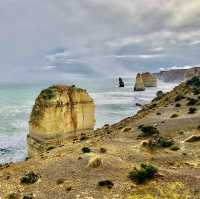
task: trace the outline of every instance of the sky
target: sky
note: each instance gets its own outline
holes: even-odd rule
[[[0,82],[13,81],[19,82],[59,80],[83,78],[95,78],[119,76],[131,76],[138,72],[145,71],[158,71],[164,68],[172,68],[196,66],[200,64],[200,0],[124,0],[122,1],[110,0],[18,0],[0,0]]]

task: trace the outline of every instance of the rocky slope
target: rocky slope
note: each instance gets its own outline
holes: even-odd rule
[[[125,119],[120,122],[113,125],[106,125],[100,129],[71,137],[65,142],[65,144],[22,162],[14,164],[2,165],[0,172],[0,194],[1,198],[25,198],[50,199],[54,198],[65,199],[94,199],[137,199],[141,198],[146,199],[164,199],[187,198],[196,199],[200,198],[200,125],[200,82],[197,77],[191,81],[182,84],[177,87],[171,92],[164,94],[160,93],[150,104],[145,106],[134,116]],[[139,183],[130,177],[136,171],[137,177],[146,176],[148,174],[149,179],[143,183]],[[142,163],[150,164],[157,167],[158,173],[154,175],[152,167],[144,167],[140,170],[134,170],[135,167],[139,168]]]

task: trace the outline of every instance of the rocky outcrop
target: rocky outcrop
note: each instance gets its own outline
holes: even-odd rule
[[[135,88],[134,86],[134,91],[144,91],[145,90],[144,83],[142,76],[139,72],[136,77]]]
[[[124,87],[125,85],[123,80],[120,76],[119,78],[119,87]]]
[[[29,157],[47,150],[50,148],[54,148],[66,142],[68,138],[83,132],[86,131],[93,130],[95,123],[95,106],[92,98],[88,94],[86,90],[78,88],[74,86],[70,86],[56,85],[43,90],[37,98],[30,117],[29,126],[28,145],[28,149]]]
[[[142,77],[144,84],[145,87],[156,87],[157,85],[157,80],[156,76],[151,73],[147,72],[146,73],[142,73]]]
[[[200,74],[200,67],[193,67],[195,68],[185,69],[175,69],[164,71],[158,72],[160,73],[155,73],[154,75],[159,79],[165,82],[177,82],[184,81],[193,77],[194,76],[199,76]]]
[[[185,81],[189,80],[193,77],[198,76],[200,76],[200,68],[191,68],[191,69],[186,71],[184,75],[184,79]]]

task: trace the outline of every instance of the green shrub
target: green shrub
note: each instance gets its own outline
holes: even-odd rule
[[[150,136],[155,134],[159,134],[159,130],[156,128],[152,126],[142,126],[141,129],[143,138],[144,137]]]
[[[176,145],[172,145],[170,148],[170,150],[176,151],[180,149],[180,147]]]
[[[105,187],[109,188],[110,189],[114,186],[113,182],[109,180],[103,180],[98,182],[98,186]]]
[[[192,88],[193,93],[196,95],[200,93],[200,78],[196,76],[191,79],[187,81],[187,85],[191,86]]]
[[[185,98],[184,97],[182,94],[180,94],[175,97],[175,102],[177,102]]]
[[[197,109],[194,107],[190,107],[188,112],[189,114],[193,114],[196,113]]]
[[[192,98],[188,98],[188,102],[187,105],[190,106],[197,105],[195,104],[199,101],[196,99]]]
[[[38,181],[39,177],[40,176],[36,174],[32,171],[28,173],[21,177],[20,182],[23,184],[33,184]]]
[[[177,118],[178,116],[178,114],[173,114],[173,116],[172,114],[170,118]]]
[[[145,142],[145,146],[146,146],[151,149],[158,148],[166,148],[171,147],[174,143],[173,139],[169,138],[166,138],[158,135],[156,136],[155,136],[152,138],[146,143]]]
[[[181,107],[181,104],[180,103],[176,103],[175,106],[176,107]]]
[[[187,81],[187,85],[194,87],[192,88],[196,88],[200,87],[200,78],[196,76],[191,79]]]
[[[144,183],[145,181],[150,180],[154,178],[158,171],[158,169],[154,166],[150,164],[141,164],[141,168],[139,169],[135,168],[134,170],[129,173],[128,178],[140,184],[140,183]]]
[[[90,148],[86,147],[83,147],[82,150],[83,153],[90,153],[91,152]]]

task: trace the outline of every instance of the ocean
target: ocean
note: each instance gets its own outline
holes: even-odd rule
[[[23,85],[19,84],[11,85],[13,84],[5,85],[0,85],[0,163],[16,162],[24,159],[27,155],[26,138],[28,131],[28,122],[30,113],[36,97],[37,97],[41,90],[51,85],[52,84],[35,84]],[[134,92],[133,87],[134,83],[132,78],[125,78],[125,88],[118,88],[117,79],[85,80],[80,81],[76,80],[63,83],[71,85],[74,84],[82,88],[86,88],[95,101],[96,107],[96,129],[106,124],[112,124],[117,122],[126,117],[136,114],[140,107],[136,106],[136,103],[144,104],[150,102],[155,96],[157,91],[161,90],[165,92],[170,90],[178,84],[174,83],[169,83],[159,82],[157,88],[148,88],[142,92]]]

